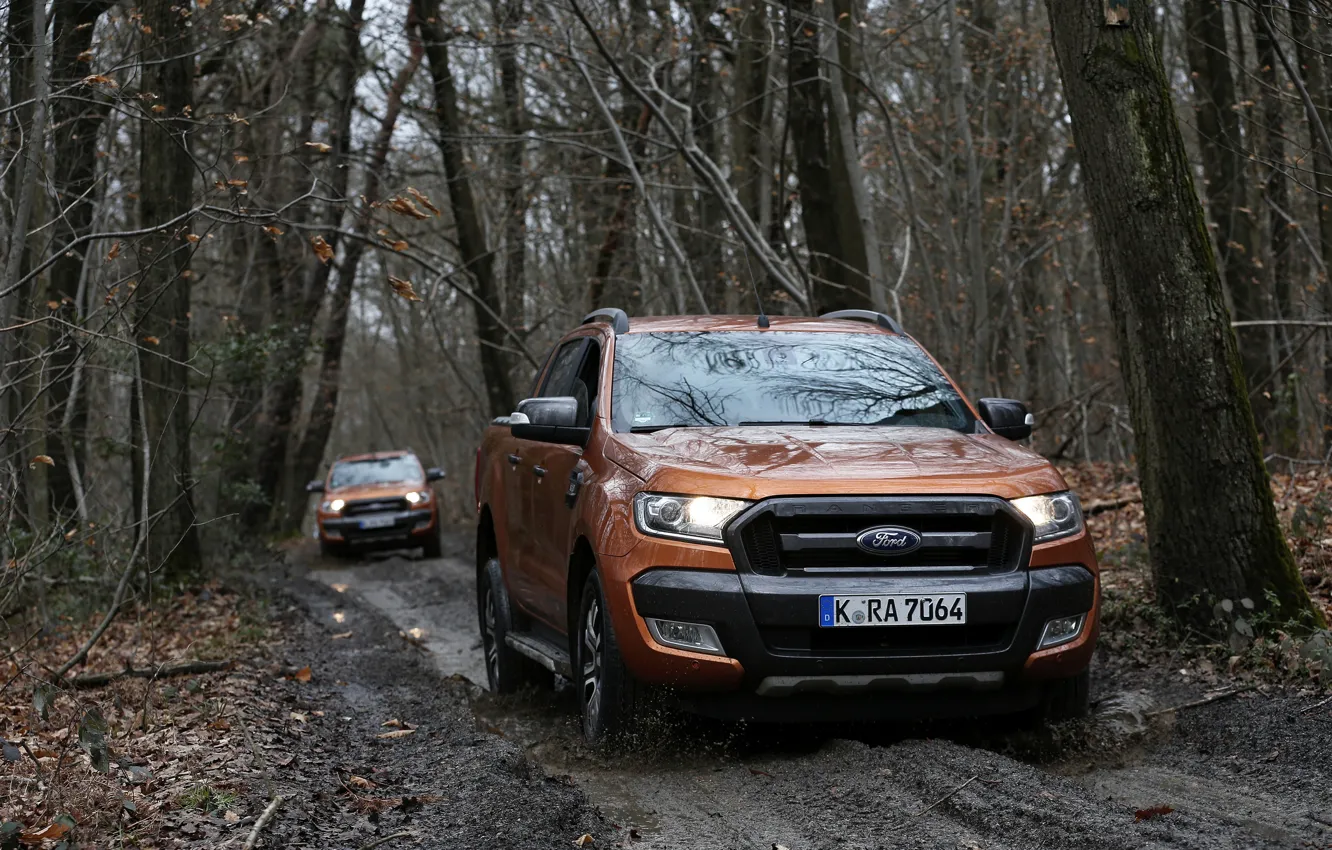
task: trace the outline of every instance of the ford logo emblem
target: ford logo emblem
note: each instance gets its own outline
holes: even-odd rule
[[[856,542],[859,548],[872,554],[883,555],[900,555],[916,550],[922,543],[922,536],[915,531],[907,528],[895,526],[881,526],[868,529],[857,535]]]

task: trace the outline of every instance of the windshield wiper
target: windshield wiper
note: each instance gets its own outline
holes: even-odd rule
[[[822,419],[811,419],[807,420],[776,420],[766,421],[762,420],[748,421],[742,421],[737,424],[741,426],[826,426],[849,425],[856,423],[848,423],[834,422]]]
[[[674,424],[648,425],[631,426],[630,433],[652,433],[657,431],[677,428],[700,427],[700,426],[684,423],[678,423]]]

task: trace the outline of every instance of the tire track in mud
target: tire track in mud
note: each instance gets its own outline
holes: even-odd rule
[[[1332,789],[1279,783],[1279,790],[1257,777],[1220,776],[1204,756],[1178,746],[1159,760],[1153,746],[1089,756],[1109,763],[1088,765],[1086,755],[1039,767],[996,751],[1024,746],[964,724],[945,730],[876,730],[859,738],[838,738],[818,729],[748,730],[688,718],[664,725],[642,746],[610,753],[590,750],[581,743],[574,700],[568,688],[505,697],[487,693],[476,625],[473,568],[462,545],[442,560],[376,558],[360,564],[317,562],[309,576],[379,611],[403,631],[423,630],[420,641],[441,676],[461,675],[473,682],[472,707],[480,727],[518,744],[549,774],[569,777],[620,831],[597,842],[647,848],[877,848],[881,847],[1010,848],[1060,847],[1117,848],[1332,848],[1332,825],[1319,822],[1320,815],[1332,822]],[[1134,810],[1164,803],[1176,810],[1165,818],[1135,822]],[[1139,715],[1150,703],[1138,694],[1136,699],[1105,702],[1113,710]],[[1101,718],[1103,736],[1123,723],[1123,716]],[[943,737],[917,738],[922,731],[946,733]]]

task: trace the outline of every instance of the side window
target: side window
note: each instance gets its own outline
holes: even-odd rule
[[[539,395],[543,397],[564,396],[571,395],[572,384],[581,363],[581,357],[585,344],[585,339],[580,338],[564,343],[559,349],[547,374]]]
[[[543,359],[541,363],[533,377],[530,390],[527,395],[526,398],[537,397],[539,390],[540,382],[544,373],[554,357],[557,347],[553,347]]]
[[[589,339],[587,351],[575,380],[572,394],[579,400],[579,426],[590,427],[595,413],[600,370],[601,350],[598,340]]]

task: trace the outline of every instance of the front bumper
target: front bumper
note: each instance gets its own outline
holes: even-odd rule
[[[925,715],[937,717],[1015,712],[1039,704],[1046,680],[1077,675],[1089,665],[1099,627],[1099,582],[1094,554],[1086,533],[1031,549],[1022,568],[980,575],[767,576],[737,571],[722,549],[645,541],[625,558],[599,558],[622,653],[631,672],[642,681],[671,686],[692,711],[728,718],[803,720],[846,720]],[[817,626],[819,595],[967,593],[967,625],[821,629]],[[719,635],[726,657],[690,652],[657,644],[646,628],[644,617],[710,624]],[[1037,652],[1039,637],[1049,619],[1087,613],[1078,638]]]
[[[436,524],[434,509],[429,506],[425,508],[391,512],[392,524],[382,527],[365,529],[361,528],[361,517],[332,516],[319,518],[320,535],[324,540],[358,546],[384,545],[409,542],[413,537],[428,535],[433,532]]]

